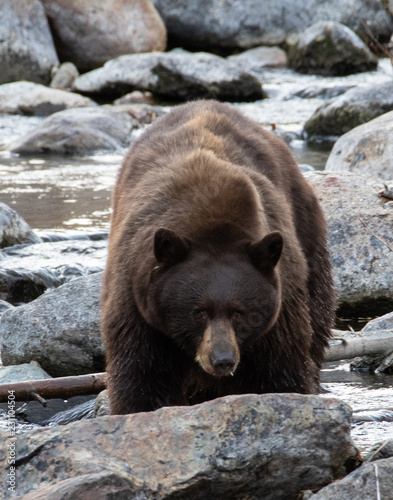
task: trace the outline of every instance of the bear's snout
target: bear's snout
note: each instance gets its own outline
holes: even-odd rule
[[[236,369],[240,359],[240,355],[235,333],[229,321],[220,320],[211,322],[206,329],[204,333],[203,338],[197,350],[196,360],[205,371],[211,375],[219,377],[233,375]]]
[[[210,354],[210,362],[216,375],[221,376],[226,376],[234,373],[235,363],[236,363],[234,353],[225,346],[224,348],[220,348],[216,347]]]

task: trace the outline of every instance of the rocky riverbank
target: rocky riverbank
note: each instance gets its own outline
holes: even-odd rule
[[[25,161],[44,162],[53,157],[59,166],[69,161],[76,172],[90,154],[99,159],[114,153],[120,157],[141,132],[178,102],[202,97],[227,101],[284,139],[298,156],[301,147],[336,141],[324,171],[311,160],[301,170],[318,195],[327,221],[339,314],[373,316],[393,311],[393,172],[389,131],[393,122],[392,71],[386,56],[392,32],[392,12],[379,1],[306,1],[296,8],[290,0],[259,2],[212,2],[203,8],[192,2],[165,0],[115,1],[92,0],[89,4],[75,0],[4,0],[1,4],[0,51],[0,149],[0,174],[2,182],[0,205],[0,346],[4,367],[0,367],[0,383],[12,385],[15,381],[104,371],[104,352],[99,329],[101,273],[105,266],[107,230],[58,235],[55,226],[35,224],[32,230],[10,198],[11,182],[24,194],[37,182],[43,184],[42,199],[67,177],[68,171],[47,173],[48,184],[33,167],[21,189],[17,175]],[[351,438],[356,423],[347,404],[329,396],[274,395],[232,396],[189,408],[164,408],[150,414],[113,417],[106,416],[55,427],[13,435],[14,415],[4,421],[0,451],[3,463],[9,462],[3,474],[5,498],[58,498],[82,498],[87,493],[101,499],[117,495],[132,498],[316,498],[390,498],[393,464],[392,442],[375,442],[375,448],[361,459]],[[387,356],[372,360],[355,360],[352,367],[372,369],[384,366],[384,381],[393,367]],[[103,162],[92,177],[91,198],[100,183],[99,176],[109,176],[107,192],[116,175]],[[392,330],[391,315],[386,316],[382,325],[367,328]],[[78,417],[92,416],[91,403]],[[382,405],[390,409],[389,397],[388,393]],[[76,194],[66,202],[79,202]],[[13,409],[12,400],[2,410]],[[29,222],[29,209],[22,215]],[[110,206],[106,196],[106,218]]]

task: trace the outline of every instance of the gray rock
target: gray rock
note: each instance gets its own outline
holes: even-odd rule
[[[23,244],[38,243],[42,241],[40,237],[36,234],[34,232],[22,217],[15,211],[5,204],[0,202],[0,249],[18,244]]]
[[[27,363],[33,360],[37,361],[43,369],[53,376],[75,375],[94,372],[104,371],[104,352],[100,334],[99,317],[99,311],[101,272],[87,277],[78,278],[54,290],[43,295],[34,301],[10,310],[3,313],[0,324],[0,341],[3,364],[7,365]]]
[[[307,136],[340,136],[354,128],[392,110],[393,110],[393,81],[380,84],[372,84],[349,90],[337,98],[330,101],[318,108],[307,122],[305,123],[304,130]]]
[[[390,20],[380,0],[307,0],[295,3],[291,0],[237,0],[226,2],[219,0],[212,0],[200,2],[193,2],[185,0],[153,0],[167,27],[169,38],[181,45],[187,45],[199,48],[209,49],[218,47],[230,49],[249,48],[260,45],[274,46],[282,44],[290,33],[301,33],[309,26],[319,21],[332,20],[346,25],[367,41],[372,38],[387,42],[390,38],[392,29]]]
[[[46,116],[61,110],[80,107],[97,106],[95,102],[88,98],[80,95],[62,90],[53,89],[31,82],[23,81],[0,85],[0,113],[18,114],[32,116],[30,115]]]
[[[383,179],[393,179],[393,154],[392,147],[393,143],[392,139],[393,135],[393,110],[351,130],[342,136],[336,141],[327,161],[326,166],[326,171],[346,171],[377,176]],[[387,85],[388,89],[393,92],[393,85]],[[393,108],[393,97],[391,103]]]
[[[41,368],[31,363],[26,363],[24,364],[16,365],[12,365],[4,367],[0,367],[0,384],[11,384],[17,382],[31,380],[40,380],[53,378]]]
[[[0,315],[7,310],[13,308],[14,306],[8,302],[4,300],[0,299]]]
[[[299,168],[302,173],[310,172],[314,172],[315,170],[316,169],[312,166],[308,164],[299,164]]]
[[[393,485],[393,458],[389,458],[384,460],[379,460],[371,463],[367,463],[340,481],[338,481],[324,488],[310,498],[313,500],[336,500],[340,499],[353,500],[388,499],[392,497]]]
[[[392,373],[393,363],[389,351],[382,354],[366,355],[354,358],[350,364],[351,370],[374,373],[377,369],[381,373]],[[363,337],[368,336],[372,337],[373,332],[380,331],[393,331],[393,312],[371,320],[367,323],[360,333]],[[383,459],[387,457],[379,457]]]
[[[146,90],[163,97],[184,101],[199,98],[212,98],[230,101],[251,101],[259,99],[263,96],[261,85],[256,77],[239,69],[233,64],[218,56],[202,52],[192,53],[181,50],[175,50],[167,53],[156,53],[125,55],[107,62],[103,67],[80,76],[74,83],[74,90],[88,95],[103,94],[123,94],[135,90]]]
[[[154,412],[122,416],[112,416],[77,422],[43,431],[21,435],[15,440],[16,456],[19,462],[17,472],[18,495],[23,495],[24,500],[50,498],[83,498],[88,493],[92,498],[172,499],[176,498],[191,499],[239,500],[246,499],[282,500],[297,497],[301,490],[318,488],[345,474],[345,461],[355,453],[349,432],[351,409],[339,400],[293,394],[255,395],[230,396],[192,407],[177,407],[163,408]],[[0,459],[5,462],[8,451],[5,439],[0,439]],[[12,493],[5,490],[5,499],[12,498]]]
[[[328,83],[324,82],[318,85],[308,86],[300,90],[290,93],[284,100],[289,100],[298,97],[304,99],[312,99],[316,98],[325,99],[331,99],[343,94],[349,90],[355,87],[355,84],[342,84],[338,85],[335,83]]]
[[[374,462],[374,461],[393,457],[393,439],[389,439],[372,447],[365,458],[365,462]]]
[[[386,354],[371,354],[353,358],[350,363],[350,371],[360,372],[373,373],[381,366],[382,361],[386,358]],[[357,414],[355,418],[358,418],[358,414]],[[361,421],[360,419],[356,421]]]
[[[50,21],[54,35],[57,50],[61,59],[73,62],[80,70],[87,71],[101,66],[107,61],[124,54],[144,52],[163,51],[166,47],[166,29],[162,20],[150,0],[127,1],[121,0],[91,0],[87,3],[79,0],[41,0]]]
[[[247,50],[238,54],[227,57],[228,61],[235,64],[239,68],[249,72],[253,72],[258,74],[263,73],[263,68],[282,68],[287,66],[287,53],[278,47],[266,47],[262,46]]]
[[[52,79],[50,83],[51,88],[67,90],[71,90],[73,84],[75,80],[79,75],[79,71],[73,63],[69,62],[66,62],[62,64],[52,72]]]
[[[49,289],[55,288],[74,278],[99,272],[104,269],[107,252],[107,241],[72,240],[11,247],[0,252],[0,298],[15,305],[31,301],[37,298]]]
[[[152,93],[147,91],[144,92],[136,90],[124,95],[121,97],[115,100],[113,104],[123,105],[124,104],[141,104],[154,105],[156,102]]]
[[[29,80],[39,83],[48,84],[50,80],[51,68],[59,63],[43,6],[39,0],[0,0],[0,65],[1,69],[0,76],[0,84],[20,80]]]
[[[94,415],[95,419],[97,417],[110,415],[110,402],[108,394],[106,388],[105,390],[100,392],[97,397],[94,404]]]
[[[343,24],[331,21],[320,21],[308,28],[297,38],[295,43],[292,44],[288,53],[288,62],[290,67],[298,72],[325,75],[338,76],[373,70],[378,66],[378,59],[355,33]]]
[[[36,129],[19,139],[10,146],[10,150],[14,153],[25,155],[50,153],[61,154],[85,154],[100,150],[116,151],[129,145],[131,130],[140,126],[124,109],[119,109],[115,107],[106,106],[104,107],[78,108],[70,109],[58,112],[45,119]]]
[[[393,207],[377,195],[383,184],[377,177],[336,172],[316,172],[303,174],[315,190],[324,211],[328,227],[328,242],[331,255],[336,292],[342,310],[351,317],[356,310],[364,316],[369,313],[378,313],[379,309],[393,306],[393,234],[391,229],[393,225]]]
[[[381,316],[370,321],[369,321],[361,331],[362,333],[366,333],[381,330],[393,330],[393,312]]]

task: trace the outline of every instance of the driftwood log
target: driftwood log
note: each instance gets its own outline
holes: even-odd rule
[[[0,402],[7,402],[11,391],[16,401],[38,400],[45,405],[45,399],[60,398],[68,398],[81,395],[97,394],[106,388],[106,372],[86,375],[54,378],[50,379],[0,384]],[[334,337],[329,343],[329,348],[325,354],[325,361],[327,362],[353,358],[358,356],[382,354],[388,355],[393,352],[393,330],[387,330],[364,333],[333,330]]]
[[[393,349],[393,330],[384,330],[364,333],[358,332],[352,332],[333,330],[334,337],[329,343],[329,348],[325,354],[325,362],[336,361],[344,359],[351,359],[358,356],[384,354],[388,355]]]
[[[53,379],[34,380],[4,384],[0,384],[0,402],[8,402],[10,395],[14,396],[16,401],[22,401],[37,400],[44,404],[45,399],[60,398],[65,399],[75,396],[97,394],[106,388],[106,373],[98,373],[85,375],[53,378]]]

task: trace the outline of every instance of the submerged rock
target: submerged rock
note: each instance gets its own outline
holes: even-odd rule
[[[373,70],[378,66],[378,59],[355,33],[343,24],[331,21],[320,21],[306,29],[294,42],[291,46],[289,52],[289,66],[296,71],[303,73],[338,76]]]
[[[42,85],[25,81],[17,82],[5,84],[0,86],[0,113],[18,114],[30,116],[34,115],[39,116],[47,116],[59,111],[70,108],[75,108],[93,106],[98,106],[95,102],[88,98],[80,95],[62,90],[49,88]]]
[[[25,495],[24,500],[41,498],[79,498],[86,493],[99,499],[112,497],[147,499],[193,498],[236,499],[252,498],[277,500],[297,497],[301,490],[320,488],[345,474],[345,461],[356,453],[349,434],[351,410],[347,405],[335,399],[326,399],[315,396],[266,394],[256,395],[230,396],[192,407],[163,408],[154,412],[123,416],[106,417],[72,423],[66,426],[19,436],[15,442],[18,465],[18,495]],[[0,442],[0,456],[3,461],[8,451],[5,436]],[[12,498],[7,491],[4,498]]]
[[[31,271],[27,269],[3,269],[3,261],[0,270],[0,299],[16,306],[34,300],[44,293],[48,289],[60,286],[64,281],[54,273],[46,269],[42,269],[37,271]]]
[[[78,375],[87,373],[104,371],[104,351],[101,339],[100,330],[99,309],[101,273],[90,276],[78,278],[42,296],[30,303],[8,310],[3,313],[0,324],[0,342],[2,358],[4,365],[28,363],[33,360],[37,361],[50,375],[57,376]]]
[[[389,81],[381,84],[371,84],[349,90],[337,98],[327,102],[316,110],[312,116],[307,121],[304,126],[304,131],[308,137],[317,136],[340,136],[354,128],[392,110],[393,110],[393,82]]]
[[[177,49],[166,53],[154,53],[127,55],[119,57],[108,62],[101,68],[80,76],[74,83],[74,90],[88,95],[111,94],[123,94],[136,90],[146,90],[162,97],[184,101],[199,98],[211,98],[230,101],[254,101],[263,97],[261,85],[256,77],[239,69],[235,65],[216,55],[201,52],[193,53]]]
[[[74,278],[102,271],[104,267],[107,251],[107,242],[99,239],[95,241],[87,240],[70,240],[29,245],[15,246],[5,249],[0,254],[1,263],[0,274],[0,298],[16,305],[34,300],[41,295],[48,289],[55,288]]]
[[[369,313],[377,314],[393,310],[393,234],[391,229],[393,225],[393,207],[378,195],[384,183],[375,177],[336,172],[316,172],[303,174],[317,194],[327,220],[329,249],[331,254],[335,287],[343,317],[356,317],[356,311],[363,316]]]
[[[21,80],[28,80],[45,84],[50,83],[51,68],[59,63],[46,16],[40,0],[0,0],[0,65],[1,69],[0,76],[0,83],[6,83]]]
[[[0,202],[0,249],[18,244],[23,244],[40,243],[42,240],[30,227],[22,217],[15,211],[5,204]],[[0,252],[0,262],[2,259],[2,255]]]
[[[336,141],[327,161],[325,171],[346,171],[377,176],[383,179],[393,180],[393,154],[392,147],[393,125],[393,110],[351,130],[342,136]],[[393,86],[389,85],[389,86],[393,92]]]

